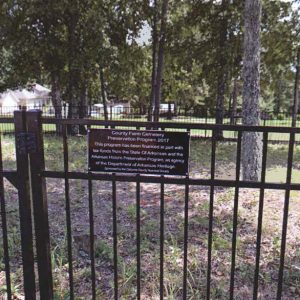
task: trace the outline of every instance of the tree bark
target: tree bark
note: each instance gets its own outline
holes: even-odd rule
[[[280,112],[280,110],[282,101],[282,97],[283,83],[282,76],[280,73],[278,76],[279,78],[276,83],[277,84],[277,88],[275,89],[275,93],[274,95],[275,99],[275,103],[274,112],[277,117]]]
[[[83,84],[80,91],[80,95],[78,111],[79,117],[80,118],[82,119],[87,117],[87,113],[88,111],[87,109],[88,103],[87,88],[86,83],[83,83]],[[80,125],[79,128],[79,134],[85,135],[87,132],[86,128],[84,125]]]
[[[79,110],[78,95],[80,78],[79,73],[78,66],[76,66],[77,60],[78,62],[77,56],[76,49],[78,49],[77,45],[79,44],[78,37],[76,37],[76,26],[78,22],[78,16],[75,9],[69,12],[69,17],[67,31],[68,29],[68,73],[69,71],[68,78],[68,93],[69,101],[68,114],[68,118],[79,118]],[[79,125],[69,125],[68,128],[68,133],[74,135],[79,133]],[[78,1],[72,1],[71,5],[78,6]]]
[[[222,0],[222,15],[223,13],[222,19],[220,23],[219,34],[219,54],[218,71],[217,88],[216,111],[216,124],[223,124],[224,112],[224,102],[226,89],[227,75],[226,64],[227,66],[226,51],[227,33],[227,29],[228,25],[227,16],[224,15],[228,7],[228,0]],[[216,139],[223,139],[223,134],[222,130],[216,130]]]
[[[261,11],[261,0],[246,0],[244,13],[245,19],[244,42],[243,75],[244,84],[243,87],[243,125],[259,125],[260,119],[259,103],[260,87],[260,33]],[[260,177],[261,171],[262,147],[262,134],[255,132],[244,132],[242,142],[242,171],[244,180],[258,181]]]
[[[166,25],[167,21],[168,5],[168,0],[164,0],[162,5],[161,22],[159,41],[158,57],[157,70],[156,80],[155,99],[154,121],[157,122],[159,121],[159,112],[161,100],[161,90],[163,73],[164,61],[164,51],[166,35]]]
[[[61,119],[62,117],[62,102],[60,86],[60,78],[58,74],[51,73],[51,92],[52,104],[54,108],[55,114],[55,119]],[[62,126],[58,124],[56,126],[56,133],[58,134],[62,133]]]
[[[153,18],[152,39],[152,73],[151,84],[150,105],[148,115],[148,121],[153,121],[154,119],[155,96],[156,85],[157,65],[158,40],[157,25],[157,0],[154,0],[154,11]]]
[[[295,77],[294,90],[294,99],[293,112],[292,123],[292,127],[296,127],[297,117],[299,106],[299,83],[300,73],[299,75],[300,69],[300,47],[299,47],[297,52],[296,69]]]
[[[68,89],[69,89],[68,93],[69,101],[68,114],[68,118],[73,119],[79,118],[79,113],[78,92],[78,84],[77,86],[78,81],[76,73],[76,71],[71,68],[69,72],[69,80]],[[77,125],[72,125],[68,126],[68,133],[74,135],[78,134],[79,132],[79,126]]]
[[[100,76],[101,90],[101,94],[103,106],[104,112],[104,117],[105,121],[108,121],[108,117],[107,102],[106,92],[105,88],[105,84],[104,77],[103,69],[100,65]]]
[[[231,125],[235,124],[236,117],[237,113],[237,105],[238,91],[237,80],[235,77],[233,85],[232,98],[232,104],[230,108],[230,123]]]

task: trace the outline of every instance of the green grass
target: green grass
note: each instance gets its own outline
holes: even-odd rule
[[[113,254],[112,250],[111,245],[108,245],[108,243],[104,241],[100,240],[97,240],[95,243],[95,257],[99,259],[109,261],[107,262],[112,262],[113,260]]]

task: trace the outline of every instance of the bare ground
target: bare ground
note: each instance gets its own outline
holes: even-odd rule
[[[189,194],[188,281],[188,299],[204,299],[206,286],[209,200],[210,194],[209,188],[204,186],[191,186]],[[182,299],[184,209],[185,186],[165,185],[165,197],[164,290],[166,299]],[[136,287],[136,183],[123,183],[117,182],[118,256],[118,278],[120,289],[120,299],[135,299]],[[216,187],[215,191],[211,291],[211,299],[229,299],[229,293],[232,241],[234,189]],[[159,299],[159,250],[160,184],[141,184],[141,251],[142,273],[142,299]],[[112,204],[112,187],[110,182],[93,181],[93,190],[97,294],[99,299],[111,299],[113,295]],[[251,189],[240,189],[239,196],[237,258],[235,280],[235,299],[252,299],[256,246],[256,240],[259,191]],[[80,180],[70,180],[70,188],[74,276],[74,283],[76,299],[90,299],[91,291],[91,280],[89,246],[88,182]],[[265,190],[262,247],[260,264],[259,293],[260,299],[275,299],[276,295],[280,250],[284,197],[284,191]],[[64,181],[59,179],[47,179],[47,186],[52,258],[56,299],[68,299],[68,264]],[[283,299],[300,299],[300,243],[299,192],[291,192],[285,269],[284,276]],[[22,299],[22,272],[20,268],[20,245],[17,197],[16,191],[9,183],[5,182],[14,293],[17,299]],[[210,152],[208,143],[194,142],[191,153],[190,177],[210,178],[209,163]],[[217,178],[234,178],[235,156],[234,145],[219,145],[217,156]],[[70,141],[71,159],[70,164],[71,170],[83,170],[86,166],[82,159],[86,150],[84,140]],[[61,169],[61,146],[51,140],[45,143],[47,169]],[[279,167],[285,173],[286,149],[270,148],[271,155],[268,161],[268,169],[271,175],[274,168]],[[7,168],[13,168],[13,153],[8,139],[4,144],[7,150],[5,157]],[[1,264],[0,294],[4,295],[5,282],[4,269]],[[298,161],[298,151],[294,160]],[[282,181],[279,177],[274,180]]]

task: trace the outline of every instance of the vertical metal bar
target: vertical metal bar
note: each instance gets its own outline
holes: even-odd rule
[[[27,111],[26,115],[28,132],[33,133],[36,140],[36,149],[29,154],[30,160],[30,166],[31,182],[35,184],[31,185],[34,214],[37,258],[38,266],[40,298],[46,300],[53,299],[53,285],[51,264],[50,243],[50,238],[48,216],[48,208],[45,178],[41,177],[41,172],[45,170],[44,151],[43,135],[41,117],[41,111],[37,110],[33,110],[31,111]]]
[[[286,241],[287,232],[288,218],[289,207],[290,193],[290,187],[292,175],[293,154],[294,150],[295,138],[295,133],[290,133],[289,148],[288,154],[287,173],[286,183],[288,186],[285,193],[285,200],[284,207],[283,220],[282,229],[281,246],[281,250],[280,263],[278,279],[277,296],[277,300],[281,299],[283,283],[283,275],[285,259]]]
[[[11,283],[10,270],[9,257],[8,236],[7,229],[6,208],[4,192],[4,184],[2,170],[3,172],[2,152],[1,133],[0,135],[0,172],[1,170],[0,179],[0,194],[1,216],[2,229],[3,241],[4,261],[5,267],[6,285],[7,299],[9,300],[12,298],[11,291]]]
[[[89,171],[88,188],[89,210],[89,216],[90,236],[90,249],[91,269],[92,289],[92,299],[95,300],[96,298],[96,283],[95,264],[94,241],[94,235],[95,237],[94,230],[94,217],[93,198],[92,191],[93,187],[92,185],[92,181],[90,177],[91,175]]]
[[[233,222],[232,244],[231,268],[230,289],[230,299],[233,299],[234,293],[234,283],[235,275],[236,253],[236,248],[237,234],[238,212],[239,189],[240,174],[241,160],[241,149],[242,131],[239,131],[238,134],[237,148],[236,169],[236,183],[237,185],[235,189],[234,203]]]
[[[137,299],[139,300],[141,296],[141,261],[140,242],[140,177],[141,176],[137,175],[136,190],[136,238],[137,258]]]
[[[117,212],[116,193],[116,187],[115,174],[113,174],[112,189],[112,199],[113,219],[113,245],[114,265],[114,300],[118,300],[118,260],[117,241]]]
[[[72,245],[72,232],[71,221],[70,206],[69,185],[68,173],[69,169],[69,157],[68,153],[67,132],[67,127],[64,123],[63,128],[63,141],[64,163],[65,190],[66,212],[66,221],[67,233],[68,261],[69,267],[68,265],[69,279],[70,300],[74,300],[74,294],[73,273],[73,266]]]
[[[261,186],[260,191],[259,207],[258,214],[258,226],[257,230],[256,249],[256,259],[255,272],[254,279],[253,300],[257,300],[258,294],[258,285],[259,273],[260,265],[259,267],[260,259],[261,247],[262,225],[263,218],[264,196],[264,188],[262,187]],[[263,184],[265,183],[266,171],[267,152],[268,144],[268,132],[264,132],[263,135],[263,149],[262,164],[261,183]]]
[[[24,290],[25,298],[35,300],[36,298],[35,278],[34,265],[33,240],[32,223],[31,201],[30,196],[29,167],[29,161],[27,151],[22,151],[19,139],[22,134],[26,133],[27,130],[26,125],[26,112],[23,110],[14,112],[15,133],[16,139],[16,158],[17,168],[18,188],[19,206],[20,218],[21,240],[22,256],[23,268]]]
[[[96,282],[95,261],[95,246],[94,248],[95,243],[94,222],[94,216],[93,195],[93,183],[91,177],[91,171],[87,174],[89,175],[88,182],[88,189],[89,209],[89,223],[90,229],[90,249],[91,269],[92,289],[92,299],[95,300],[96,298]],[[89,134],[91,127],[89,124],[87,128]]]
[[[214,199],[214,186],[213,183],[210,187],[210,194],[209,215],[209,222],[208,243],[208,254],[207,273],[206,294],[206,300],[210,299],[211,276],[211,272],[212,252],[212,248],[213,226],[213,221]],[[211,180],[215,180],[215,172],[216,150],[216,145],[215,130],[213,130],[212,135],[211,159]]]
[[[163,183],[164,176],[161,176],[162,179],[160,197],[160,300],[163,300],[164,298],[164,209],[164,181]]]
[[[189,178],[187,175],[186,179],[185,190],[185,198],[184,217],[184,248],[183,267],[183,299],[187,299],[187,269],[188,245],[188,219],[189,199]]]

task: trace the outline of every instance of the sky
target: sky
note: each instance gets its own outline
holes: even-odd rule
[[[146,22],[142,28],[139,36],[136,41],[140,45],[146,44],[146,45],[150,43],[151,37],[151,28],[147,22]]]

